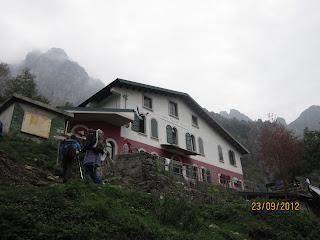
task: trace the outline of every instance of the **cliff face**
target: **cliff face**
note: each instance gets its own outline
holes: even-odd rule
[[[235,109],[230,109],[230,110],[229,114],[227,111],[221,111],[220,114],[222,116],[229,119],[233,119],[234,118],[241,121],[241,120],[250,122],[251,121],[252,121],[249,117]]]
[[[63,105],[67,102],[78,104],[105,86],[100,80],[92,78],[88,75],[84,68],[74,61],[70,60],[68,56],[63,49],[55,48],[53,48],[44,53],[36,51],[28,53],[24,61],[17,66],[13,66],[14,72],[16,72],[26,67],[30,69],[32,73],[36,75],[36,79],[35,80],[40,94],[44,96],[54,105]]]
[[[299,117],[288,125],[288,128],[294,131],[298,135],[303,135],[303,132],[306,127],[310,130],[320,130],[320,106],[313,105],[301,113]]]

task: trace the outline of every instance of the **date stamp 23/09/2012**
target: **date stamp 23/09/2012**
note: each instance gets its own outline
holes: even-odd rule
[[[277,202],[269,201],[252,201],[251,204],[251,210],[254,211],[299,211],[301,210],[301,206],[300,202],[296,201],[290,202],[285,201],[281,202],[282,201]]]

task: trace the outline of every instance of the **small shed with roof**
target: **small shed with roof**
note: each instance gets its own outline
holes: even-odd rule
[[[3,133],[5,134],[20,135],[32,138],[45,139],[49,139],[64,132],[65,128],[65,124],[68,120],[72,119],[74,115],[49,105],[20,95],[14,94],[13,96],[3,103],[0,107],[0,120],[3,125]]]

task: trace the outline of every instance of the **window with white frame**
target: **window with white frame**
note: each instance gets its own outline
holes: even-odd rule
[[[198,140],[199,149],[199,153],[202,155],[204,155],[204,147],[202,138],[199,137]]]
[[[194,135],[190,134],[191,133],[186,133],[186,146],[187,150],[191,151],[196,152],[196,143]]]
[[[192,125],[196,127],[198,127],[198,118],[196,116],[192,115]]]
[[[145,116],[143,115],[138,115],[136,112],[134,115],[134,120],[132,124],[132,130],[138,132],[142,133],[146,133],[145,120]]]
[[[152,110],[153,109],[152,98],[145,96],[143,96],[143,105],[144,107]]]
[[[230,165],[235,166],[236,166],[235,154],[234,151],[230,150],[229,151],[229,157]]]
[[[222,148],[219,144],[218,147],[218,152],[219,160],[220,162],[224,162],[223,154],[222,149]]]
[[[157,120],[153,118],[152,120],[151,118],[151,137],[154,138],[158,139],[158,124]]]
[[[169,125],[168,124],[166,128],[167,136],[167,141],[168,143],[177,145],[178,141],[177,143],[177,135],[178,133],[176,128]]]
[[[176,117],[178,117],[178,107],[177,103],[170,101],[169,102],[169,115]]]

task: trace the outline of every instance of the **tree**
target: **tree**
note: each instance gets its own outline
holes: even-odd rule
[[[298,139],[292,132],[287,130],[284,126],[280,125],[275,122],[267,122],[264,126],[261,132],[260,138],[261,148],[261,159],[267,168],[269,168],[273,173],[275,178],[282,179],[286,187],[288,182],[293,178],[296,172],[297,167],[299,163],[302,158],[303,152],[303,145]]]
[[[303,163],[301,167],[301,172],[304,173],[310,173],[314,170],[316,169],[320,169],[320,131],[310,131],[307,129],[305,129],[303,143],[304,141],[304,150]]]
[[[32,74],[28,68],[22,70],[22,72],[15,77],[9,79],[6,84],[3,96],[8,99],[12,94],[16,93],[30,98],[36,100],[41,101],[45,103],[49,103],[49,102],[46,98],[39,94],[36,85],[35,80],[34,82],[35,76]]]
[[[0,63],[0,102],[3,102],[5,99],[3,95],[4,94],[4,90],[8,80],[10,79],[11,75],[10,70],[8,64],[4,63]]]

